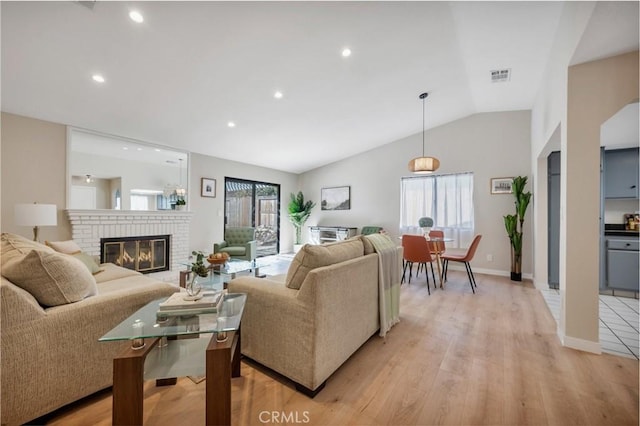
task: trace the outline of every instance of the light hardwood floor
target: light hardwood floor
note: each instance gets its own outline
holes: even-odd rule
[[[529,284],[516,284],[504,278],[476,274],[477,294],[472,295],[465,272],[451,272],[445,290],[433,290],[428,296],[423,274],[409,285],[402,285],[401,320],[384,339],[374,336],[335,373],[330,377],[324,390],[312,400],[296,392],[286,380],[249,362],[242,362],[242,377],[232,381],[232,420],[234,425],[289,424],[300,423],[314,425],[477,425],[639,425],[638,361],[611,355],[593,355],[561,347],[556,334],[555,323],[541,295]],[[188,425],[204,424],[204,382],[195,384],[187,378],[180,378],[176,386],[156,388],[153,382],[147,382],[145,388],[145,425]],[[48,425],[109,425],[111,421],[111,392],[105,391],[57,412],[48,418]]]

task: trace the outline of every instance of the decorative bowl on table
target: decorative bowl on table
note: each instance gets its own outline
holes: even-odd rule
[[[210,264],[215,265],[221,265],[227,262],[230,256],[227,253],[221,252],[220,253],[210,254],[207,260]]]

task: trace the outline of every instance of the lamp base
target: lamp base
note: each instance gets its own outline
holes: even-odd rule
[[[39,228],[38,226],[34,226],[33,231],[33,241],[39,242],[38,237]]]

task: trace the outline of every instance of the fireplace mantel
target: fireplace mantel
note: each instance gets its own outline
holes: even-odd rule
[[[88,210],[70,209],[66,211],[72,230],[72,238],[81,248],[84,252],[96,256],[100,255],[100,238],[109,238],[166,234],[171,235],[171,271],[178,270],[181,262],[186,260],[190,253],[189,249],[190,243],[189,239],[190,223],[194,213],[183,211],[131,211],[109,210]]]

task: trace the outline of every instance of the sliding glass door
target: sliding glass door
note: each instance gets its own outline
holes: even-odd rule
[[[281,185],[226,177],[225,182],[225,230],[230,227],[256,227],[257,257],[277,254],[279,250],[280,187]]]

